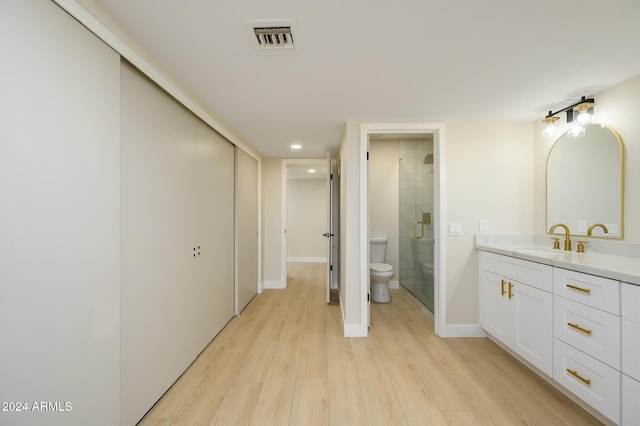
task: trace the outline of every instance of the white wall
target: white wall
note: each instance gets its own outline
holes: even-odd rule
[[[288,261],[326,261],[327,247],[326,239],[322,234],[327,232],[327,179],[287,179],[287,255]]]
[[[611,126],[618,132],[623,142],[625,150],[625,173],[624,177],[625,185],[625,207],[624,218],[625,222],[624,241],[640,242],[640,192],[637,187],[640,181],[640,122],[637,118],[640,105],[640,75],[639,75],[594,95],[595,103],[595,120]],[[557,139],[568,127],[564,124],[560,124],[555,138],[546,138],[542,136],[543,124],[536,120],[534,133],[535,141],[535,233],[543,233],[547,232],[545,219],[546,211],[546,162],[549,151]],[[562,114],[560,123],[564,122],[564,114]]]
[[[282,285],[283,279],[281,272],[282,256],[281,257],[282,228],[281,223],[282,195],[282,165],[280,159],[268,158],[264,158],[262,164],[262,239],[262,280],[263,286],[270,287],[278,287]]]
[[[399,181],[399,140],[371,140],[369,144],[370,159],[369,164],[369,231],[370,237],[378,237],[383,236],[388,238],[386,262],[394,267],[395,275],[392,280],[398,281],[399,275]]]
[[[460,223],[462,227],[462,236],[447,236],[447,324],[479,324],[477,256],[474,238],[480,219],[487,219],[490,233],[533,233],[533,123],[458,123],[447,123],[446,155],[447,214],[446,223]]]
[[[355,122],[347,122],[339,157],[340,191],[340,298],[344,324],[344,331],[346,336],[367,336],[367,325],[362,322],[362,285],[369,286],[368,279],[364,275],[368,269],[367,259],[367,253],[362,253],[361,239],[367,239],[367,235],[361,235],[360,228],[361,197],[360,188],[361,157],[360,146],[360,124]],[[365,204],[362,208],[366,208]]]

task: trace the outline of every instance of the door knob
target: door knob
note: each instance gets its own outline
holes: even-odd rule
[[[331,237],[335,235],[332,233],[325,233],[321,235],[324,235],[322,236],[329,238],[327,237]]]

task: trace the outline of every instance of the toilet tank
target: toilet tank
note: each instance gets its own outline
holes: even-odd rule
[[[384,237],[379,237],[375,238],[371,237],[370,240],[370,263],[384,263],[386,258],[386,249],[388,238]]]

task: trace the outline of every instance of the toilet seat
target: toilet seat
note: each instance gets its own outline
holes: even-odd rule
[[[392,272],[393,270],[393,266],[385,263],[371,263],[370,266],[370,271],[373,272],[381,273]]]

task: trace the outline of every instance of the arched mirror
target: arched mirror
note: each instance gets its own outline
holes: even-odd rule
[[[605,125],[588,123],[581,135],[573,136],[569,130],[561,136],[552,147],[547,160],[547,208],[546,217],[547,233],[552,224],[565,223],[574,235],[586,235],[590,226],[597,223],[604,224],[610,232],[605,234],[601,227],[594,228],[592,235],[607,238],[623,238],[624,194],[624,149],[622,141],[616,131]]]

